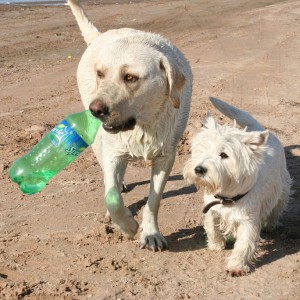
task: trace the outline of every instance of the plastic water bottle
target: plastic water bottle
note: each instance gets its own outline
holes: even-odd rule
[[[51,178],[77,158],[88,146],[92,144],[94,140],[101,123],[101,121],[93,116],[89,110],[78,113],[69,115],[49,132],[30,152],[17,160],[9,169],[9,175],[12,180],[18,184],[22,192],[29,195],[37,193],[43,189]]]

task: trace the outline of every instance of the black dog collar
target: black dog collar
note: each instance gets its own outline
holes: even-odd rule
[[[228,205],[232,204],[241,199],[247,194],[249,193],[247,191],[247,193],[230,198],[221,196],[219,195],[215,195],[214,197],[220,200],[213,201],[207,204],[203,209],[203,213],[206,214],[209,210],[212,207],[218,204],[227,205]]]

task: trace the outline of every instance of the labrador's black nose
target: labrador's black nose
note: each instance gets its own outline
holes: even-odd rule
[[[198,174],[202,175],[206,174],[207,170],[208,169],[204,167],[200,165],[196,167],[195,168],[194,170],[196,174]]]
[[[109,113],[109,108],[100,100],[95,100],[90,104],[89,108],[91,112],[93,115],[94,116],[98,118],[102,118],[108,115]]]

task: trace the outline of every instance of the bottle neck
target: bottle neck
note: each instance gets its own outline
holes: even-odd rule
[[[87,110],[74,114],[70,115],[66,117],[66,120],[70,125],[87,144],[90,145],[93,143],[97,133],[101,124],[101,121],[93,116],[89,110]]]

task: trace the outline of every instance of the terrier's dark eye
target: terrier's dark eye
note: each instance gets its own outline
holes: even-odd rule
[[[99,70],[97,71],[97,75],[99,78],[103,78],[104,76],[104,74]]]
[[[134,75],[130,74],[125,74],[124,79],[125,82],[129,82],[132,83],[137,81],[138,79],[138,77]]]
[[[221,158],[224,159],[228,158],[228,155],[226,153],[222,152],[220,155]]]

